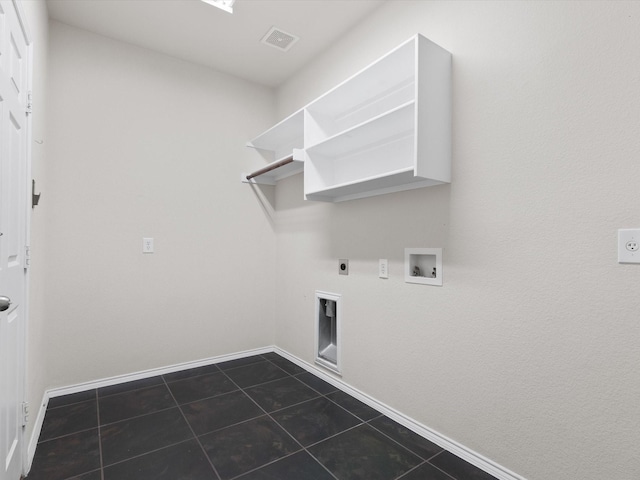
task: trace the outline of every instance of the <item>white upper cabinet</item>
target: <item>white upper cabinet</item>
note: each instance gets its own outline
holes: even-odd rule
[[[295,116],[302,114],[304,155],[304,191],[306,199],[335,202],[450,182],[451,160],[451,54],[421,35],[416,36],[308,105]],[[268,135],[276,126],[258,138]]]

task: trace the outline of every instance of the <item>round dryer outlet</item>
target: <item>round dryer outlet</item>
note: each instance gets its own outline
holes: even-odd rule
[[[341,275],[348,275],[349,273],[349,263],[348,259],[339,259],[339,268],[338,273]]]

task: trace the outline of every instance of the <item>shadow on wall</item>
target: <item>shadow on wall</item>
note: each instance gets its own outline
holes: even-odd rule
[[[326,246],[328,250],[322,255],[331,258],[369,259],[388,258],[403,259],[404,247],[446,247],[449,231],[451,185],[447,184],[336,203],[317,202],[304,200],[302,175],[295,175],[279,182],[275,192],[275,206],[276,229],[278,233],[287,234],[313,235],[317,243]]]
[[[265,215],[271,226],[275,229],[276,202],[275,197],[275,186],[254,183],[252,184],[248,183],[247,185],[251,188]]]
[[[447,240],[450,214],[450,184],[442,185],[395,193],[340,203],[333,213],[329,224],[331,255],[337,258],[374,259],[391,257],[399,259],[403,257],[405,247],[444,247]]]

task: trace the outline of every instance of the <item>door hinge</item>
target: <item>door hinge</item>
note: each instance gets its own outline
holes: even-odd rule
[[[24,268],[26,269],[30,267],[30,260],[31,262],[30,253],[30,246],[26,245],[28,246],[25,246],[25,253]]]
[[[28,402],[23,402],[22,405],[22,427],[26,427],[27,424],[29,419],[29,406]]]
[[[27,94],[27,98],[26,113],[28,115],[32,114],[33,105],[32,98],[32,93],[30,90]]]

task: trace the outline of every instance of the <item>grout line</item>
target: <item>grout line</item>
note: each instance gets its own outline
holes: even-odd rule
[[[97,389],[95,389],[96,414],[97,418],[98,428],[97,426],[98,432],[98,442],[99,452],[100,468],[100,472],[101,480],[104,480],[104,468],[102,448],[101,437],[100,411],[98,393]]]
[[[372,419],[366,421],[365,423],[370,424],[371,422],[384,416],[384,414],[380,414],[378,415],[373,418],[370,418]]]
[[[301,450],[298,450],[290,454],[275,460],[259,467],[251,471],[257,470],[271,464],[276,462],[301,451],[305,452],[310,456],[336,480],[338,480],[333,473],[328,470],[318,459],[309,452],[307,448],[303,445],[268,412],[261,406],[249,395],[235,382],[227,375],[231,382],[232,382],[254,403],[263,411],[268,418],[272,421],[286,434],[297,444],[301,447]],[[295,378],[294,376],[285,371],[289,377]],[[243,475],[248,473],[250,472],[244,472]],[[318,397],[311,399],[312,400],[319,398]],[[299,405],[306,402],[300,402]],[[277,366],[277,364],[276,367],[281,368]]]
[[[233,478],[237,478],[240,476],[259,469],[270,464],[304,450],[304,447],[285,429],[260,405],[249,395],[245,391],[242,387],[241,387],[228,375],[223,371],[226,377],[252,402],[265,414],[238,423],[234,425],[237,425],[265,416],[275,423],[278,427],[288,435],[296,443],[302,448],[283,457],[281,457],[268,463],[246,472],[244,472],[240,475]],[[249,388],[259,385],[263,385],[271,382],[271,381],[246,387]],[[266,359],[270,363],[274,364],[267,359]],[[271,380],[276,381],[281,379]],[[220,429],[216,431],[223,430]]]
[[[238,391],[238,389],[234,389],[229,391],[213,395],[206,397],[200,398],[193,400],[186,401],[181,403],[176,401],[179,407],[212,399],[220,397],[229,394],[233,393]],[[173,396],[173,392],[171,392],[172,394]]]
[[[438,445],[441,451],[435,454],[430,456],[429,458],[425,458],[420,454],[412,450],[407,446],[395,439],[373,425],[370,425],[372,421],[385,416],[383,413],[378,412],[378,415],[368,420],[365,420],[354,413],[342,405],[341,405],[335,400],[328,396],[342,391],[339,389],[334,390],[334,391],[326,393],[322,393],[318,392],[322,396],[355,417],[362,422],[360,425],[356,425],[341,432],[326,438],[308,446],[309,448],[339,435],[362,425],[368,425],[372,428],[386,437],[393,442],[401,447],[405,450],[419,458],[422,462],[415,467],[408,471],[411,471],[426,463],[439,470],[443,473],[455,480],[453,477],[446,472],[432,464],[431,465],[431,460],[439,455],[446,450]],[[301,380],[298,380],[306,386],[317,392],[312,386],[308,385]],[[295,375],[291,374],[290,375],[295,378],[298,375],[305,373],[306,372],[301,372]],[[397,478],[400,478],[410,472],[406,472],[401,475],[403,476]],[[310,452],[306,452],[314,458],[315,458]],[[279,409],[281,410],[276,410],[272,413],[283,410],[285,409]],[[421,438],[425,438],[419,435],[417,435]],[[350,397],[355,398],[350,395],[347,393]],[[300,402],[298,405],[305,402]],[[308,372],[312,375],[314,373]],[[410,432],[412,430],[406,429]],[[318,460],[318,463],[322,464]]]
[[[403,473],[394,479],[395,480],[401,480],[415,470],[428,463],[425,461],[423,461],[417,465],[409,470]]]
[[[173,379],[174,380],[167,379],[166,377],[183,371],[174,372],[167,374],[160,375],[165,383],[165,384],[174,383],[182,381],[191,380],[201,377],[206,376],[218,374],[223,372],[214,364],[211,365],[216,366],[216,370],[214,371],[199,374],[191,376]],[[196,368],[204,368],[202,367],[193,367]]]
[[[274,362],[266,358],[266,360],[282,370],[290,377],[297,380],[305,386],[318,393],[318,397],[303,401],[296,404],[281,408],[272,412],[268,412],[255,402],[251,396],[246,393],[243,388],[239,387],[252,401],[268,415],[270,419],[276,423],[279,427],[293,438],[296,442],[302,446],[303,450],[315,460],[319,464],[335,479],[337,479],[334,474],[311,453],[308,449],[325,441],[369,423],[352,412],[332,399],[328,395],[334,394],[341,390],[337,389],[325,394],[320,392],[304,382],[295,377],[306,372],[301,372],[294,374],[288,372]],[[271,416],[271,413],[276,413],[286,409],[316,400],[319,398],[323,398],[336,405],[350,415],[357,419],[360,423],[346,429],[307,446],[303,445],[294,438],[276,419]],[[272,381],[254,385],[246,388],[251,388],[255,386],[264,385]],[[411,453],[414,453],[403,446],[402,447]],[[415,455],[419,458],[422,459],[419,455]],[[282,457],[280,460],[287,457]],[[381,414],[375,418],[383,415]],[[282,380],[278,379],[273,381]]]
[[[126,458],[109,464],[103,468],[109,468],[113,466],[121,464],[147,455],[153,453],[177,446],[195,439],[189,437],[188,439],[182,440],[178,442],[174,443],[158,448],[154,449],[138,454]],[[74,479],[77,477],[71,477]]]
[[[305,384],[301,381],[295,378],[296,377],[288,373],[288,377],[295,380],[300,383],[304,387],[309,388],[316,395],[313,397],[284,407],[278,408],[269,412],[259,405],[257,403],[243,388],[237,387],[241,390],[248,396],[268,415],[296,406],[300,405],[309,401],[316,400],[320,397],[324,396],[323,394]],[[246,387],[246,389],[251,389],[258,386],[264,386],[268,384],[278,382],[287,379],[287,377],[283,377],[278,379]],[[232,379],[231,381],[237,385]]]
[[[198,403],[202,401],[208,400],[239,392],[243,393],[247,397],[254,403],[256,403],[248,394],[227,376],[228,380],[236,386],[234,390],[210,397],[202,398],[204,399],[195,400],[178,405],[178,407],[183,414],[181,407],[194,403]],[[199,435],[193,433],[197,438],[224,430],[224,429],[239,425],[261,417],[267,415],[265,411],[260,406],[256,404],[260,409],[263,413],[257,415],[235,423],[209,431],[203,433]]]
[[[253,399],[250,395],[246,393],[244,389],[238,385],[235,381],[224,372],[227,377],[238,389],[240,391],[252,402],[265,414],[263,415],[269,416],[269,418],[271,418],[268,412]],[[263,385],[271,382],[265,382],[261,384],[252,385],[246,388],[251,388],[258,385]],[[240,423],[244,423],[244,421],[242,422],[238,422]],[[259,417],[255,417],[253,418],[257,418]],[[247,421],[249,420],[244,420]]]
[[[336,476],[322,463],[309,451],[307,446],[305,446],[300,442],[286,429],[274,418],[269,414],[267,414],[269,418],[298,444],[303,448],[297,452],[304,451],[312,458],[323,468],[336,480],[338,480]],[[270,462],[273,463],[275,462]]]
[[[291,408],[302,405],[302,404],[316,400],[317,400],[322,397],[319,395],[305,400],[287,406],[285,407],[279,408],[270,412],[268,412],[264,411],[270,416],[271,414],[278,413],[289,408]]]
[[[375,420],[386,416],[382,413],[368,420],[364,420],[329,396],[343,391],[336,387],[332,392],[322,393],[303,381],[298,377],[307,373],[320,380],[325,381],[310,371],[291,373],[263,354],[257,354],[261,359],[254,362],[223,370],[216,363],[216,370],[188,377],[168,381],[163,374],[157,375],[161,382],[103,396],[99,396],[99,388],[94,388],[94,394],[96,409],[99,453],[100,457],[100,479],[105,480],[105,469],[101,439],[101,428],[117,423],[169,410],[177,407],[193,436],[188,439],[134,456],[111,464],[106,467],[118,464],[175,446],[195,439],[209,464],[219,480],[222,478],[205,450],[200,438],[204,436],[246,423],[265,416],[281,429],[300,448],[290,453],[234,477],[229,480],[235,480],[249,473],[254,472],[299,453],[304,452],[320,465],[333,479],[338,480],[334,474],[308,450],[313,447],[345,433],[365,425],[369,426],[392,442],[421,460],[419,464],[398,476],[395,480],[401,480],[417,469],[427,464],[441,472],[448,478],[456,480],[452,475],[431,463],[433,459],[448,450],[436,445],[441,451],[427,458],[420,454],[415,452],[399,440],[395,439],[370,423]],[[272,416],[287,409],[299,406],[312,401],[317,401],[322,397],[357,419],[359,423],[305,447],[286,429]],[[233,393],[240,391],[263,413],[251,418],[197,436],[181,407],[183,406]],[[99,399],[113,396],[129,394],[147,389],[157,388],[164,385],[175,405],[151,412],[129,417],[102,425],[100,419]],[[268,412],[246,391],[250,389],[288,379],[294,379],[317,395],[312,398]],[[180,404],[178,402],[169,385],[176,382],[199,379],[205,376],[210,376],[221,372],[237,390],[234,390]],[[256,367],[266,362],[286,374],[283,377],[241,388],[227,373],[242,368]],[[92,400],[84,400],[77,402],[53,407],[52,410],[88,402]],[[91,428],[49,439],[44,442],[55,440],[93,429]],[[95,470],[81,474],[97,472]],[[284,360],[289,360],[275,353]],[[415,433],[411,430],[403,426],[410,432]],[[421,435],[415,434],[419,437],[425,439]],[[203,367],[192,367],[195,369]]]
[[[38,446],[44,443],[50,442],[51,441],[63,439],[63,438],[78,434],[79,433],[87,432],[91,430],[97,429],[100,425],[88,428],[81,430],[74,431],[70,433],[66,433],[66,434],[40,441],[37,444]]]
[[[97,427],[91,427],[80,430],[76,430],[53,437],[48,438],[41,440],[42,432],[40,435],[37,442],[37,445],[53,440],[59,439],[64,437],[78,433],[84,432],[95,428]],[[45,414],[45,420],[46,418],[46,412],[67,407],[80,405],[81,404],[97,403],[97,401],[94,397],[94,400],[90,399],[85,400],[81,402],[72,403],[72,404],[58,406],[51,409],[47,407]],[[44,421],[43,424],[44,427]]]
[[[104,426],[111,425],[125,421],[142,417],[169,410],[173,408],[179,407],[182,405],[186,405],[213,398],[235,392],[236,390],[226,392],[196,400],[193,400],[180,404],[175,397],[168,384],[173,382],[166,382],[152,387],[155,388],[162,386],[166,387],[167,390],[175,404],[175,405],[144,413],[127,417],[117,420],[102,424]],[[143,390],[144,389],[139,389],[108,396],[100,398],[106,398],[117,395],[129,394],[135,391]],[[198,377],[189,377],[193,379]]]
[[[101,394],[97,393],[98,398],[107,398],[115,396],[120,395],[126,394],[142,390],[154,388],[164,385],[164,381],[161,374],[158,376],[163,382],[149,385],[141,386],[137,388],[133,388],[119,392],[100,395]],[[117,385],[113,385],[96,389],[96,392],[101,389],[108,388],[119,385],[119,384],[115,384]],[[135,382],[142,381],[148,379],[143,379],[139,380],[132,381]],[[126,382],[120,385],[123,385],[130,382]],[[148,377],[151,378],[157,378],[155,377]]]
[[[234,389],[211,395],[206,397],[198,398],[182,402],[179,402],[173,393],[171,389],[171,385],[181,381],[192,380],[206,376],[216,374],[220,374],[224,376],[227,380],[231,379],[220,370],[218,372],[214,372],[210,374],[195,376],[173,381],[169,381],[163,378],[168,389],[171,395],[176,403],[179,407],[181,406],[199,402],[202,401],[211,399],[235,392],[240,388],[234,383],[236,382],[230,382],[237,387]]]
[[[360,417],[336,401],[329,397],[329,395],[333,395],[340,390],[333,391],[325,394],[322,393],[298,379],[297,380],[305,386],[318,393],[318,396],[313,398],[272,411],[271,413],[274,413],[314,400],[316,400],[320,397],[322,397],[334,404],[349,414],[357,419],[363,424],[367,423],[371,420],[365,420]],[[293,378],[295,378],[295,375],[289,374]],[[381,414],[374,418],[381,416],[383,415]]]
[[[326,382],[312,373],[307,371],[304,372],[301,372],[292,376],[295,378],[303,375],[308,374],[312,376],[325,383],[331,387],[335,389],[330,392],[324,393],[323,393],[313,387],[302,380],[298,379],[301,382],[310,388],[316,391],[322,395],[326,395],[341,391],[341,390]]]
[[[230,376],[226,374],[227,371],[231,371],[246,367],[254,366],[257,364],[266,362],[276,367],[284,372],[288,375],[290,374],[277,365],[273,362],[272,362],[262,354],[257,355],[263,359],[254,362],[243,365],[238,365],[240,366],[224,369],[218,367],[220,371],[226,375],[238,388],[241,388],[236,382],[232,380]],[[273,380],[249,386],[251,387],[264,384],[264,383],[268,383],[272,381],[280,380],[281,378]],[[246,358],[251,358],[250,356]]]
[[[294,455],[302,452],[303,451],[301,448],[300,450],[296,450],[295,452],[288,454],[284,456],[271,461],[263,465],[257,467],[253,469],[249,470],[227,480],[234,480],[239,478],[243,476],[261,469],[265,467],[273,464],[276,463],[281,460],[285,459]]]
[[[231,377],[227,375],[227,379],[228,377],[233,383],[237,385],[239,389],[247,388],[251,388],[259,386],[262,386],[266,384],[286,378],[287,377],[282,377],[255,384],[249,385],[245,387],[240,387]],[[291,375],[287,373],[287,375],[289,375],[290,376]],[[222,372],[225,373],[226,376],[226,372]]]
[[[364,424],[368,423],[368,422],[349,410],[347,408],[340,404],[336,401],[329,397],[327,396],[336,392],[331,392],[331,393],[323,395],[325,398],[336,405],[341,408]]]
[[[323,468],[336,480],[339,480],[337,476],[326,467],[323,463],[319,461],[317,457],[307,450],[305,448],[305,450],[307,453],[309,455]]]
[[[60,405],[53,407],[47,407],[47,410],[56,410],[62,408],[79,405],[79,404],[86,403],[87,403],[94,400],[91,399],[87,399],[81,401],[68,403],[66,404]]]
[[[407,476],[412,472],[425,465],[427,465],[439,471],[447,477],[451,479],[452,480],[457,480],[456,478],[452,476],[448,473],[427,461],[423,461],[423,462],[397,477],[396,478],[395,480],[401,480]],[[431,457],[432,458],[440,454],[437,454]]]
[[[305,382],[299,378],[299,377],[305,373],[309,373],[310,375],[314,375],[309,372],[303,372],[303,373],[292,375],[290,376],[308,388],[316,392],[320,395],[324,396],[335,393],[340,390],[335,389],[329,392],[324,393]],[[318,379],[322,382],[324,380]]]
[[[152,453],[184,443],[195,439],[203,452],[208,462],[212,467],[217,476],[218,475],[208,456],[204,450],[197,436],[191,427],[169,387],[166,381],[163,379],[163,384],[154,385],[154,387],[162,386],[166,387],[175,405],[151,412],[129,417],[113,422],[104,425],[104,426],[131,420],[138,418],[173,409],[177,409],[185,421],[194,438],[190,438],[139,454],[113,463],[108,465],[108,467],[128,461]],[[130,391],[121,393],[129,393],[136,390]]]
[[[176,408],[176,406],[172,406],[170,407],[164,408],[150,412],[144,413],[138,415],[130,416],[114,421],[103,424],[101,425],[105,427],[109,426],[126,421],[132,420],[162,412],[163,412]]]
[[[435,454],[429,458],[425,460],[430,463],[434,458],[440,455],[444,452],[446,452],[448,451],[443,449],[442,451]]]
[[[274,418],[267,411],[267,415],[283,430],[300,445],[305,452],[312,458],[334,478],[338,478],[319,460],[309,450],[309,448],[331,438],[335,437],[354,428],[358,427],[363,424],[363,422],[347,429],[343,431],[330,436],[312,444],[307,446],[302,445],[295,437]],[[299,405],[316,400],[319,398],[324,398],[337,405],[348,413],[352,415],[359,420],[361,419],[354,415],[343,407],[326,396],[329,394],[324,394],[315,389],[301,380],[297,379],[295,376],[305,372],[301,372],[298,374],[293,374],[288,372],[275,363],[271,362],[277,367],[284,371],[290,377],[296,380],[306,387],[312,390],[318,394],[319,396],[276,410],[270,413],[275,413]],[[332,394],[336,392],[328,392]]]
[[[86,475],[91,474],[95,472],[100,472],[101,476],[100,478],[102,479],[102,469],[95,469],[82,473],[78,475],[77,474],[70,477],[65,477],[60,480],[77,480],[77,479]],[[26,480],[29,478],[27,477],[20,477],[20,480]]]
[[[452,475],[436,465],[430,462],[432,460],[445,452],[452,453],[447,450],[443,449],[442,451],[437,453],[437,454],[432,455],[429,459],[428,458],[426,463],[450,477],[454,480],[456,480],[456,478]]]
[[[244,388],[251,388],[261,386],[263,386],[274,381],[281,380],[286,377],[282,377],[275,380],[270,380],[265,382],[249,385],[251,386],[244,387],[240,387],[238,386],[239,389],[244,391]]]
[[[390,436],[371,425],[370,422],[385,415],[380,413],[380,414],[373,418],[368,420],[363,419],[345,407],[329,396],[341,391],[339,389],[323,394],[304,382],[298,379],[296,379],[304,385],[319,394],[319,396],[323,397],[360,421],[360,423],[340,432],[323,439],[306,447],[301,444],[304,450],[331,474],[335,478],[336,478],[308,449],[323,442],[354,429],[364,425],[368,425],[372,428],[391,440],[393,442],[423,461],[417,466],[414,469],[421,465],[429,462],[421,456],[398,441],[390,437]],[[270,418],[284,430],[287,431],[269,414],[272,413],[276,413],[289,408],[318,399],[319,397],[316,397],[311,399],[276,410],[270,413],[265,411]],[[297,374],[291,374],[267,358],[272,364],[284,371],[291,377],[294,378],[298,375],[305,373],[306,372],[300,372]],[[271,382],[265,382],[265,383],[254,385],[248,388],[259,385],[264,385]],[[438,452],[438,453],[430,457],[431,459],[443,452]],[[409,472],[406,472],[401,475],[405,475]],[[241,390],[246,394],[242,388]],[[431,465],[435,468],[438,467]],[[260,405],[258,405],[261,409]]]
[[[221,480],[221,477],[218,472],[210,458],[192,427],[170,389],[166,380],[162,377],[164,384],[169,392],[177,407],[188,427],[194,437],[207,461],[218,479]]]
[[[287,370],[282,367],[275,362],[264,356],[264,354],[263,353],[262,357],[269,362],[278,368],[283,371],[288,375],[293,377],[296,375],[301,374],[306,372],[302,371],[304,372],[299,372],[295,374],[287,371]],[[286,359],[283,358],[285,357],[279,357],[281,358],[288,362],[290,361]],[[302,367],[297,367],[300,368]]]
[[[401,447],[426,462],[443,452],[445,450],[438,446],[441,450],[441,451],[429,457],[428,459],[420,454],[414,451],[407,446],[401,443],[383,431],[379,429],[374,425],[369,424],[369,426],[386,437],[388,438]],[[407,427],[402,427],[405,428]],[[422,438],[424,437],[419,437]]]
[[[224,368],[224,369],[219,366],[219,364],[216,364],[221,372],[225,373],[227,371],[235,370],[241,368],[247,367],[260,363],[267,361],[269,360],[265,358],[263,356],[261,360],[257,360],[254,362],[249,363],[228,368]],[[237,360],[231,360],[231,362],[232,362]],[[247,358],[252,358],[250,357],[244,357]],[[261,356],[263,355],[258,355]],[[236,359],[239,360],[241,359]]]
[[[255,416],[235,423],[210,431],[208,431],[199,435],[197,435],[197,439],[214,433],[222,432],[221,431],[229,428],[238,426],[260,418],[266,416],[262,413],[259,414]]]
[[[429,465],[451,478],[452,480],[456,480],[456,478],[452,476],[452,475],[438,467],[439,466],[434,465],[429,462],[427,462]]]
[[[344,430],[329,436],[309,445],[305,448],[311,448],[322,443],[326,441],[334,438],[342,434],[363,426],[367,424],[364,423],[360,423],[356,425],[355,425]]]

